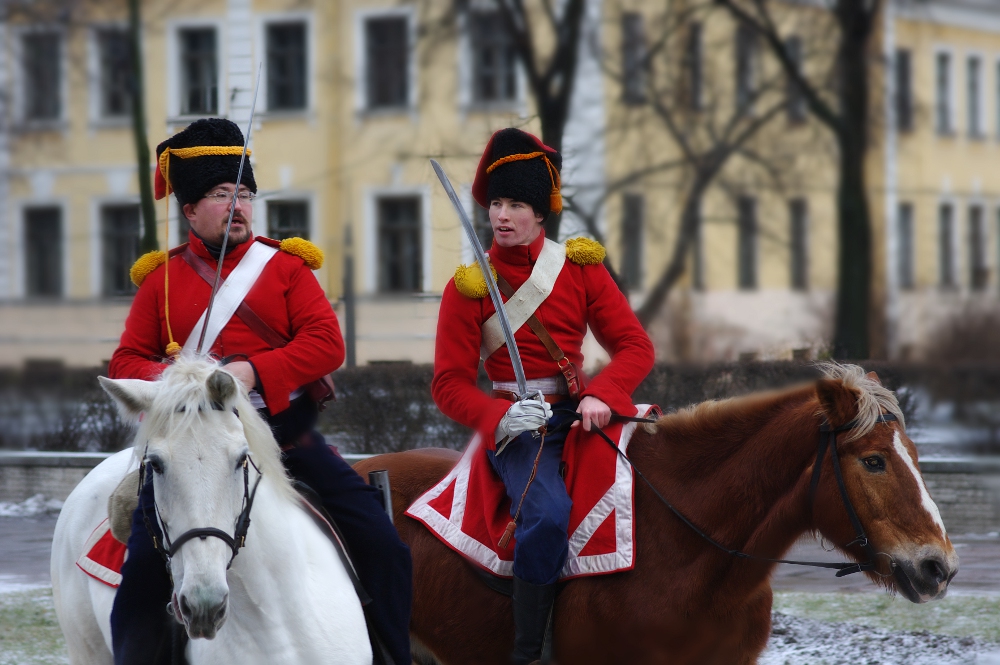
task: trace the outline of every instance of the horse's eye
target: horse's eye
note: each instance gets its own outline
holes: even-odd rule
[[[886,466],[886,461],[880,456],[875,455],[864,458],[862,461],[869,472],[880,472],[885,470]]]
[[[245,465],[248,458],[248,453],[244,452],[238,459],[237,463],[235,468],[238,470]]]
[[[146,462],[156,475],[163,475],[163,464],[159,459],[155,458],[148,458]]]

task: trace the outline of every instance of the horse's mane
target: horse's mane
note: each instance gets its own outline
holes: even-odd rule
[[[208,379],[214,371],[227,371],[215,361],[181,356],[165,370],[158,381],[160,388],[151,407],[140,424],[135,440],[135,455],[140,456],[144,453],[139,447],[152,433],[176,431],[201,427],[202,414],[210,412],[213,408],[207,385]],[[237,379],[232,377],[238,388],[234,404],[253,460],[263,475],[273,483],[277,492],[290,500],[294,498],[294,492],[280,459],[280,450],[269,427],[250,402],[246,391]]]
[[[756,429],[768,419],[773,409],[793,404],[799,404],[816,399],[814,383],[778,390],[764,391],[722,400],[712,400],[693,405],[662,417],[657,424],[658,429],[669,429],[683,440],[693,435],[705,436],[710,431],[717,438],[731,439],[734,446],[740,441],[746,428]],[[846,388],[852,389],[858,394],[856,424],[843,441],[852,441],[863,437],[873,429],[883,410],[896,416],[901,427],[905,427],[904,417],[895,395],[876,380],[868,377],[862,367],[855,365],[844,365],[834,362],[823,362],[816,365],[827,379],[841,381]],[[733,422],[738,422],[744,427],[734,428]],[[821,408],[815,413],[822,414]]]
[[[877,380],[868,377],[864,369],[856,365],[844,365],[834,362],[824,362],[817,365],[827,379],[840,380],[845,387],[855,390],[858,394],[857,405],[856,425],[848,434],[844,441],[854,441],[868,434],[875,426],[880,415],[885,411],[895,416],[901,428],[905,429],[905,419],[894,393],[880,384]]]

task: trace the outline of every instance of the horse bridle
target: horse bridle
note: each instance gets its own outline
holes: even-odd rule
[[[889,576],[878,571],[876,560],[880,555],[888,557],[890,569],[895,569],[896,563],[889,553],[877,552],[872,546],[847,492],[836,448],[836,438],[838,434],[854,429],[859,423],[855,420],[835,428],[825,421],[820,425],[820,439],[810,485],[810,506],[814,503],[826,450],[829,448],[835,477],[844,506],[855,532],[855,538],[843,547],[847,548],[856,545],[861,546],[869,560],[863,563],[849,562],[818,562],[777,559],[757,556],[724,546],[703,531],[668,501],[634,464],[628,456],[599,428],[593,425],[591,429],[612,446],[620,457],[625,460],[661,502],[680,520],[702,538],[715,547],[734,557],[765,562],[825,568],[837,570],[836,578],[864,571],[871,571],[881,576]],[[612,419],[621,422],[656,423],[656,419],[613,415]],[[898,421],[893,413],[880,414],[875,423],[884,423]],[[583,416],[574,412],[579,421]]]
[[[241,511],[236,520],[233,535],[214,527],[204,527],[194,528],[184,532],[174,540],[169,537],[167,524],[160,514],[154,496],[153,508],[163,536],[163,542],[157,537],[141,495],[145,481],[146,451],[144,452],[139,471],[140,475],[138,493],[145,527],[156,549],[162,556],[169,567],[172,558],[184,544],[195,538],[204,540],[208,537],[218,538],[228,545],[232,554],[227,566],[227,571],[231,566],[240,549],[245,546],[246,538],[250,524],[250,514],[258,486],[262,477],[262,472],[248,455],[242,460],[244,489]],[[251,465],[258,474],[251,491],[249,480],[249,469]]]

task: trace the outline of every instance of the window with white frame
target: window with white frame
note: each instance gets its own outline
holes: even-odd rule
[[[129,276],[130,268],[138,257],[141,232],[140,219],[140,208],[138,204],[103,206],[101,210],[102,294],[106,297],[127,296],[135,293],[136,289]]]
[[[968,251],[970,288],[975,291],[985,290],[989,283],[990,279],[987,257],[987,236],[986,221],[983,206],[975,204],[968,208]]]
[[[982,59],[978,56],[968,56],[966,63],[967,89],[967,129],[969,137],[978,138],[983,136],[984,130],[982,120]]]
[[[621,277],[629,288],[633,289],[642,288],[642,255],[645,200],[643,194],[631,193],[623,194],[622,203],[622,213],[621,260],[620,269]]]
[[[750,112],[756,92],[756,84],[757,36],[752,27],[741,22],[737,27],[735,38],[735,91],[736,105],[738,112],[743,113]]]
[[[58,207],[34,207],[25,209],[24,214],[25,281],[26,295],[33,298],[57,298],[63,295],[63,245],[62,210]]]
[[[951,203],[942,203],[939,207],[938,233],[939,263],[939,286],[943,288],[953,288],[957,286],[955,261],[954,208]]]
[[[59,32],[28,32],[21,35],[23,87],[23,106],[22,111],[24,120],[42,122],[59,120],[62,113],[62,101],[61,97],[62,83],[61,61],[62,53],[62,38]]]
[[[737,260],[738,284],[740,289],[749,290],[756,289],[758,284],[757,265],[757,246],[758,242],[757,205],[756,199],[744,196],[737,199],[737,225],[738,237]]]
[[[477,104],[485,104],[517,101],[517,57],[512,38],[503,20],[498,11],[470,11],[467,16],[467,23],[471,60],[471,100]]]
[[[365,44],[365,70],[364,75],[366,108],[373,110],[406,108],[409,104],[410,87],[409,76],[410,64],[409,31],[409,22],[407,16],[390,15],[369,17],[365,20],[363,29]]]
[[[284,201],[267,201],[268,237],[278,240],[282,240],[293,237],[299,237],[308,240],[310,236],[309,213],[309,201]]]
[[[218,113],[218,75],[217,36],[215,27],[182,28],[178,33],[178,38],[180,57],[181,113],[185,115],[206,115]]]
[[[385,293],[417,292],[421,290],[422,270],[421,211],[421,200],[419,196],[384,196],[376,201],[378,240],[378,291]]]
[[[898,207],[897,216],[897,275],[899,288],[905,290],[913,290],[915,283],[915,236],[913,206],[911,202],[901,202]]]
[[[302,21],[269,23],[266,28],[267,72],[267,107],[269,111],[293,111],[305,109],[308,102],[307,85],[307,25]]]
[[[947,135],[953,132],[953,111],[951,94],[952,88],[952,61],[951,54],[946,52],[938,52],[935,59],[935,122],[936,130],[939,135]]]
[[[809,288],[808,274],[809,270],[808,235],[808,201],[803,198],[790,200],[789,207],[790,227],[789,231],[790,243],[790,287],[795,290],[805,290]]]
[[[789,123],[796,124],[804,122],[807,116],[806,99],[799,84],[789,76],[786,85],[786,91],[787,101],[786,110]],[[794,65],[796,71],[802,72],[804,56],[804,48],[802,38],[794,34],[788,38],[785,43],[786,51]]]
[[[895,56],[894,68],[895,84],[895,109],[897,130],[904,132],[913,130],[913,106],[912,73],[912,58],[910,49],[897,49]]]
[[[622,87],[623,101],[627,104],[640,104],[646,102],[646,92],[648,65],[644,20],[642,14],[635,12],[624,12],[621,17],[622,39]]]
[[[101,118],[120,118],[129,116],[132,103],[133,61],[128,32],[122,28],[102,28],[95,31],[95,37],[98,59],[98,113]]]

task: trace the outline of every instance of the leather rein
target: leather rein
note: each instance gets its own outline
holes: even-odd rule
[[[185,543],[195,538],[204,540],[208,537],[215,537],[226,543],[232,554],[227,566],[227,571],[231,566],[240,549],[245,546],[246,538],[250,524],[250,515],[257,489],[263,474],[248,454],[242,463],[243,471],[244,490],[241,511],[236,520],[233,535],[214,527],[202,527],[189,529],[175,539],[171,539],[168,533],[167,524],[160,515],[154,496],[153,509],[163,535],[163,543],[156,535],[145,505],[140,498],[145,481],[148,444],[139,467],[140,475],[138,492],[142,509],[144,524],[156,550],[160,553],[169,568],[171,559]],[[251,490],[249,480],[249,469],[251,465],[256,472],[257,477]],[[213,405],[213,409],[221,411],[221,406]]]
[[[834,428],[824,421],[819,430],[820,438],[809,490],[810,504],[814,503],[826,450],[830,450],[832,465],[842,501],[855,532],[855,538],[842,547],[861,546],[869,559],[865,563],[849,562],[841,563],[787,560],[756,556],[721,544],[703,531],[666,499],[635,465],[629,457],[597,426],[592,424],[592,429],[617,452],[618,456],[625,460],[661,502],[679,519],[699,536],[716,548],[733,557],[764,562],[816,567],[837,570],[836,578],[864,571],[871,571],[883,577],[892,575],[880,573],[877,569],[876,559],[880,555],[888,557],[890,569],[895,569],[896,564],[890,554],[876,551],[870,542],[847,492],[836,447],[836,435],[853,429],[857,424],[856,420]],[[655,423],[656,419],[613,415],[611,419],[622,422]],[[895,415],[888,413],[879,415],[876,423],[884,423],[898,421]],[[582,421],[582,416],[574,412],[575,418]]]

